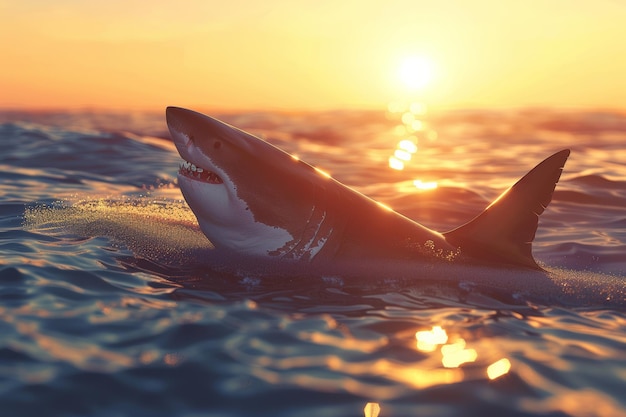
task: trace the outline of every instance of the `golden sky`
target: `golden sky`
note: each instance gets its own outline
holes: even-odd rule
[[[421,100],[434,107],[510,107],[543,106],[624,109],[626,100],[626,2],[615,0],[505,0],[432,1],[412,0],[349,1],[335,0],[181,0],[177,1],[143,0],[0,0],[0,108],[111,108],[161,109],[169,104],[202,109],[293,109],[384,108],[390,100]],[[411,61],[425,63],[426,68],[406,66]],[[412,83],[406,71],[419,73]]]

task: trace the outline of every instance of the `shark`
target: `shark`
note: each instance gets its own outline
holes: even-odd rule
[[[348,259],[418,259],[497,264],[533,269],[540,269],[532,254],[532,244],[538,224],[539,215],[547,208],[570,151],[566,149],[556,153],[539,164],[471,221],[455,229],[441,233],[430,229],[394,211],[332,178],[318,169],[259,138],[211,117],[184,108],[168,107],[166,113],[168,128],[178,151],[183,160],[178,173],[178,181],[182,194],[196,217],[201,230],[215,246],[243,256],[303,263],[324,263]]]
[[[570,153],[569,149],[560,150],[538,164],[470,221],[451,230],[441,232],[430,229],[330,177],[323,171],[253,135],[209,116],[180,107],[166,107],[166,120],[170,134],[183,161],[178,172],[178,183],[185,200],[197,219],[199,227],[217,251],[233,260],[235,267],[264,265],[264,261],[286,268],[287,274],[308,271],[335,276],[379,277],[393,276],[413,282],[417,279],[489,291],[504,291],[513,295],[576,305],[626,305],[626,287],[624,279],[597,273],[552,269],[538,264],[531,252],[540,217],[548,206]]]

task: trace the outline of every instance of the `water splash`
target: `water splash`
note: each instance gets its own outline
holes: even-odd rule
[[[116,199],[96,198],[58,201],[50,205],[37,205],[26,208],[24,215],[24,228],[35,229],[51,234],[61,235],[67,233],[84,237],[108,237],[114,246],[127,248],[139,257],[161,260],[164,264],[183,264],[197,257],[197,251],[210,251],[213,247],[200,230],[193,214],[184,201],[166,200],[159,200],[148,197],[132,197]]]

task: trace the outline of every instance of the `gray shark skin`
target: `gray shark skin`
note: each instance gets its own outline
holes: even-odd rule
[[[579,291],[586,291],[585,303],[603,304],[608,300],[623,305],[626,291],[623,281],[613,277],[611,284],[599,289],[598,284],[603,278],[578,276],[574,278],[541,268],[532,257],[532,244],[540,215],[549,204],[570,151],[562,150],[547,158],[501,195],[479,215],[465,225],[443,233],[431,230],[331,178],[310,165],[250,134],[208,116],[184,108],[168,107],[165,113],[169,131],[183,162],[177,177],[182,194],[196,217],[202,231],[216,248],[243,262],[265,260],[298,269],[331,271],[335,273],[376,275],[389,274],[410,279],[416,275],[427,276],[429,280],[466,282],[487,288],[501,288],[527,294],[553,294],[555,298],[575,301],[581,298],[572,287],[572,279]]]

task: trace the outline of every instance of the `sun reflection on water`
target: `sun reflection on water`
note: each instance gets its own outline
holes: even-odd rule
[[[368,402],[365,406],[363,412],[364,410],[364,417],[378,417],[380,412],[380,405],[377,403],[372,402]]]
[[[414,179],[413,184],[417,189],[422,190],[432,190],[437,188],[439,184],[435,181],[427,181],[425,182],[421,180],[415,180]]]
[[[395,170],[403,170],[404,168],[404,162],[398,159],[394,156],[391,156],[389,159],[389,167]]]
[[[432,330],[426,331],[420,331],[416,332],[417,345],[417,349],[424,352],[432,352],[436,350],[437,346],[445,344],[448,340],[448,336],[445,330],[443,330],[441,326],[434,326]]]
[[[408,162],[411,158],[412,157],[411,153],[406,151],[402,149],[396,149],[393,156],[400,160]]]
[[[411,154],[415,153],[418,151],[417,142],[417,138],[414,136],[410,136],[409,138],[402,140],[398,143],[397,147],[399,150],[403,150]]]
[[[437,133],[433,130],[428,128],[427,125],[423,119],[427,112],[425,104],[418,102],[407,103],[395,102],[388,103],[387,113],[389,118],[398,120],[399,124],[394,129],[394,134],[401,137],[388,161],[388,166],[392,169],[398,171],[404,170],[407,166],[413,160],[419,149],[419,143],[420,139],[432,141],[437,138]],[[416,189],[422,191],[437,189],[437,181],[424,181],[420,179],[415,179],[413,183]]]
[[[477,359],[477,353],[475,349],[466,349],[466,343],[464,339],[460,339],[452,344],[445,345],[441,347],[442,361],[443,366],[447,368],[454,368],[458,367],[464,363],[473,362]]]
[[[511,364],[509,360],[505,358],[503,358],[490,365],[487,369],[487,374],[489,379],[493,380],[508,373],[511,367]]]
[[[474,362],[478,359],[478,352],[472,348],[467,348],[465,339],[458,337],[453,342],[445,330],[440,326],[433,326],[431,330],[425,330],[417,331],[415,335],[417,342],[417,350],[428,353],[435,352],[439,346],[442,357],[441,361],[444,368],[457,368],[465,363]],[[503,358],[488,366],[487,371],[488,378],[493,380],[508,373],[511,367],[511,363],[507,358]]]
[[[508,374],[511,368],[511,362],[506,358],[502,358],[490,364],[485,369],[484,360],[480,362],[478,350],[468,346],[465,339],[454,334],[450,335],[442,326],[434,326],[429,330],[420,330],[415,332],[416,346],[418,351],[428,354],[424,360],[421,366],[414,366],[400,365],[394,361],[384,359],[377,361],[374,367],[375,371],[389,376],[398,381],[402,381],[418,390],[440,385],[452,384],[470,380],[493,380]],[[379,402],[368,402],[363,410],[365,417],[378,417],[382,408]],[[492,352],[483,351],[483,356],[491,356]],[[467,367],[462,365],[471,363],[477,364]],[[437,352],[441,353],[440,366],[438,357]]]

